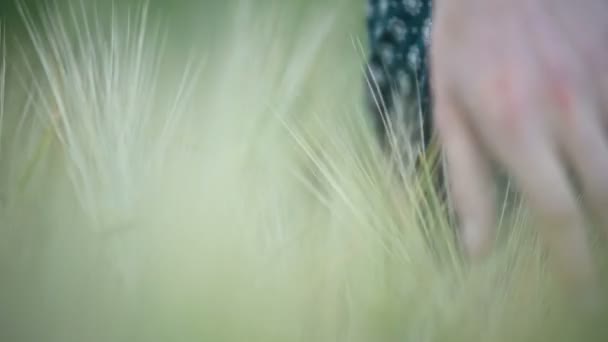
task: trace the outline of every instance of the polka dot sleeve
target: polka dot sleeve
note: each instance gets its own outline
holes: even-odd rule
[[[367,0],[367,27],[369,48],[368,65],[368,76],[372,82],[376,82],[376,86],[368,90],[368,100],[372,109],[378,116],[378,123],[382,129],[381,115],[390,115],[395,109],[396,101],[409,101],[420,106],[423,121],[422,125],[425,131],[423,144],[428,144],[431,117],[430,112],[430,97],[427,61],[427,50],[430,38],[431,20],[431,0]],[[380,110],[373,101],[373,95],[383,100],[387,110]]]

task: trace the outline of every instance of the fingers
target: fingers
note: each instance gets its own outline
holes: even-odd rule
[[[526,194],[532,208],[540,220],[539,232],[540,236],[552,254],[559,275],[574,289],[579,289],[587,287],[595,282],[593,264],[589,249],[583,215],[562,165],[550,149],[539,149],[525,153],[529,153],[529,165],[522,163],[512,166],[517,180],[527,192]]]
[[[483,152],[502,164],[526,197],[533,212],[539,219],[538,234],[551,253],[556,273],[577,294],[589,292],[596,283],[595,271],[588,242],[584,214],[566,170],[566,165],[571,165],[581,183],[587,203],[608,231],[608,80],[600,71],[608,59],[605,48],[595,46],[603,35],[592,32],[573,41],[582,42],[580,48],[573,48],[573,43],[565,41],[563,31],[553,17],[544,14],[546,9],[535,5],[527,4],[518,10],[497,12],[493,21],[495,36],[477,28],[487,23],[470,16],[471,22],[454,20],[459,15],[444,9],[436,12],[433,40],[435,46],[432,51],[435,94],[435,120],[446,156],[447,174],[454,206],[461,221],[463,242],[470,255],[479,257],[487,254],[492,244],[495,220],[494,187],[489,166]],[[592,77],[600,77],[604,100],[603,111],[581,101],[568,103],[573,97],[547,98],[560,82],[587,85]],[[583,11],[572,23],[572,35],[578,34],[589,13]],[[445,96],[445,84],[450,84],[462,102],[462,107],[455,106],[454,99]],[[571,111],[560,118],[550,105],[552,101]],[[579,50],[587,51],[588,58],[581,62],[583,54]],[[608,24],[598,22],[595,26],[608,28]],[[599,94],[589,92],[583,100]],[[480,2],[478,9],[491,9]],[[525,18],[529,23],[525,29],[521,24]],[[471,51],[482,52],[475,57]],[[561,125],[566,130],[554,130]],[[563,151],[566,159],[561,161]],[[604,119],[604,128],[599,124]]]
[[[583,191],[583,200],[601,229],[608,235],[608,187],[608,142],[606,134],[606,128],[603,124],[601,107],[596,105],[596,101],[592,101],[586,96],[580,96],[574,108],[573,116],[581,121],[569,126],[569,134],[561,135],[566,140],[562,142],[567,157],[574,169]],[[588,301],[587,305],[590,309],[594,310],[603,305],[600,293],[597,289],[591,289]]]
[[[495,234],[495,186],[490,168],[464,119],[459,107],[452,101],[443,97],[442,94],[437,94],[435,109],[437,128],[445,154],[447,176],[450,188],[453,206],[460,221],[461,235],[461,241],[468,256],[474,259],[479,259],[489,254],[494,244]]]
[[[582,187],[585,205],[589,208],[601,227],[608,233],[608,186],[608,142],[602,122],[602,109],[586,96],[581,96],[573,109],[574,113],[570,114],[576,121],[569,127],[563,127],[563,134],[560,135],[563,141],[561,143]]]
[[[602,97],[602,88],[606,88],[604,70],[608,67],[606,43],[602,38],[601,30],[608,34],[600,9],[606,9],[606,2],[587,2],[579,6],[570,7],[558,6],[547,11],[545,7],[537,7],[535,31],[538,35],[537,45],[544,61],[540,68],[544,69],[546,89],[550,95],[551,115],[549,119],[556,128],[555,138],[565,154],[566,160],[573,168],[581,186],[586,207],[604,230],[608,232],[608,186],[608,146],[606,138],[606,122],[602,107],[606,99]],[[580,30],[583,22],[593,25],[596,31],[588,33]],[[551,20],[559,21],[561,30],[557,30],[550,24]]]
[[[547,126],[543,126],[539,121],[530,120],[530,122],[515,125],[515,131],[499,133],[498,131],[490,132],[494,137],[485,137],[494,153],[498,156],[521,189],[529,202],[530,207],[539,219],[539,233],[540,237],[552,255],[557,274],[565,281],[565,285],[579,293],[584,292],[595,283],[594,269],[589,249],[585,227],[584,217],[564,167],[558,156]],[[520,113],[516,118],[525,120],[535,117],[530,113]],[[499,118],[512,113],[500,113]],[[535,110],[529,107],[523,110]]]
[[[578,96],[572,114],[566,114],[573,118],[567,127],[562,127],[561,142],[566,156],[573,168],[582,187],[584,202],[602,229],[608,234],[608,142],[605,130],[602,123],[602,116],[601,107],[594,101],[587,96]]]

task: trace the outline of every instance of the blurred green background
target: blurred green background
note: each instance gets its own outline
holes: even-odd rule
[[[219,30],[226,27],[224,21],[229,19],[230,11],[242,0],[147,0],[153,13],[159,14],[163,17],[168,18],[172,30],[187,32],[197,31],[201,34],[214,34],[214,29]],[[340,8],[344,15],[339,19],[343,25],[354,31],[362,32],[364,21],[365,0],[254,0],[250,2],[262,8],[270,6],[276,7],[278,5],[292,11],[303,11],[320,6],[325,8],[329,5],[334,5]],[[15,28],[19,26],[20,20],[17,8],[17,3],[21,3],[28,7],[32,8],[54,4],[78,4],[78,2],[104,4],[109,7],[112,3],[123,5],[138,5],[146,2],[146,0],[99,1],[95,0],[0,0],[0,17],[6,26]],[[207,29],[203,32],[196,29],[202,25]]]

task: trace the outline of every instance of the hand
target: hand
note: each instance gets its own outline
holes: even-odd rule
[[[452,197],[461,225],[464,248],[473,259],[483,257],[491,251],[495,224],[495,186],[490,163],[495,162],[502,166],[515,181],[539,221],[540,236],[554,258],[554,265],[567,284],[578,288],[595,283],[595,273],[585,229],[584,208],[588,210],[601,228],[608,232],[608,39],[608,0],[453,0],[436,2],[431,49],[431,68],[435,105],[435,120],[445,153]],[[581,187],[583,202],[577,200],[578,195],[569,176],[570,169]]]

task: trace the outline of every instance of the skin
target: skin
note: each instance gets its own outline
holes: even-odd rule
[[[434,99],[434,119],[445,153],[451,194],[460,223],[463,246],[474,261],[483,258],[492,251],[496,224],[494,163],[507,171],[526,198],[530,207],[538,220],[539,234],[552,257],[554,269],[565,285],[584,301],[598,302],[596,267],[591,257],[587,228],[590,220],[608,234],[608,0],[442,0],[435,3],[430,53],[431,81]],[[574,187],[573,178],[580,187]]]

